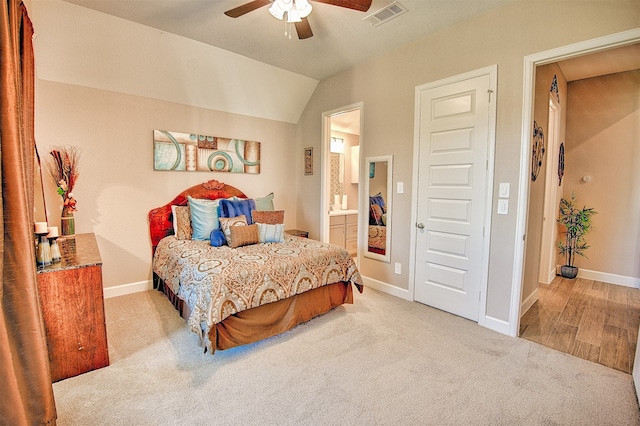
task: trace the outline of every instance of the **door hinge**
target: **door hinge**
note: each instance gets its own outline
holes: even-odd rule
[[[493,90],[489,89],[488,88],[487,92],[489,95],[489,104],[491,101],[491,95],[493,92]]]

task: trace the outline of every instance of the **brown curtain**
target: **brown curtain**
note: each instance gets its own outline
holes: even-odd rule
[[[1,88],[0,111],[0,170],[2,178],[2,189],[0,263],[2,282],[0,286],[0,388],[2,392],[0,399],[0,425],[26,425],[55,424],[56,413],[49,368],[47,350],[37,291],[33,226],[34,220],[34,62],[32,41],[33,29],[25,7],[20,0],[0,0],[2,7],[0,19],[0,80]]]

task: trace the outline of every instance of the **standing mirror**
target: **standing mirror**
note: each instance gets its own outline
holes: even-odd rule
[[[365,226],[367,238],[366,249],[363,256],[390,263],[391,220],[392,206],[392,156],[379,156],[377,157],[367,157],[365,161],[366,168],[365,191],[367,198],[369,214],[363,216],[367,218]]]

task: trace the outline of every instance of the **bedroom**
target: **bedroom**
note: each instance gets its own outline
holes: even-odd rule
[[[286,227],[307,230],[313,239],[320,236],[319,118],[324,112],[362,101],[366,103],[363,156],[394,155],[394,182],[406,182],[404,195],[396,195],[394,214],[396,225],[392,241],[390,263],[362,261],[362,274],[384,283],[383,290],[408,299],[410,245],[410,227],[411,199],[414,88],[419,84],[492,64],[498,64],[499,95],[494,182],[510,182],[514,189],[518,179],[522,60],[525,55],[634,27],[634,13],[625,13],[624,4],[635,12],[634,3],[621,2],[621,7],[600,12],[598,2],[581,6],[581,18],[590,25],[580,25],[575,17],[568,24],[563,17],[572,15],[573,7],[569,2],[553,3],[551,16],[540,2],[519,2],[490,12],[464,24],[451,28],[317,83],[312,79],[287,73],[273,76],[295,82],[298,92],[314,93],[307,104],[289,108],[251,102],[247,108],[239,100],[248,95],[240,90],[263,90],[258,81],[254,86],[238,87],[239,81],[204,85],[210,89],[201,94],[192,78],[203,76],[198,67],[188,80],[175,80],[184,72],[180,66],[169,67],[160,60],[170,53],[176,56],[175,63],[187,63],[198,55],[221,55],[218,60],[229,64],[233,56],[188,40],[60,1],[35,2],[32,17],[41,34],[36,40],[38,63],[37,108],[39,112],[35,137],[42,148],[72,142],[96,154],[86,157],[82,166],[85,171],[76,189],[80,212],[76,219],[79,228],[96,232],[104,261],[104,284],[108,295],[148,288],[149,276],[148,240],[145,234],[145,214],[187,187],[205,180],[199,175],[184,176],[153,171],[150,165],[152,154],[151,132],[155,129],[198,132],[209,135],[230,136],[262,141],[265,168],[257,182],[248,175],[235,175],[229,183],[243,189],[250,185],[256,198],[275,191],[277,207],[287,212]],[[507,323],[512,322],[509,311],[516,219],[513,214],[493,216],[486,311],[488,317]],[[534,37],[520,31],[536,14],[544,14],[547,31]],[[302,168],[304,147],[316,147],[315,174],[305,177]],[[252,64],[244,58],[236,65],[250,75]],[[255,118],[267,111],[284,111],[280,117]],[[496,20],[507,23],[497,33],[489,23]],[[223,105],[240,113],[218,111],[214,105]],[[394,274],[394,263],[401,263],[404,274]],[[287,98],[285,94],[277,96],[283,101],[299,101],[300,96]],[[518,44],[503,46],[502,39],[519,40]],[[204,98],[217,90],[222,91],[223,97]],[[352,73],[358,74],[358,84],[352,89]],[[442,56],[437,62],[421,51]],[[476,34],[485,34],[484,42],[478,45]],[[104,47],[97,58],[94,45]],[[86,32],[87,36],[79,40],[74,34]],[[131,54],[137,50],[147,52],[139,57]],[[263,73],[265,64],[253,63]],[[171,81],[181,81],[179,85],[165,86]],[[380,85],[386,81],[395,81],[396,85]],[[460,55],[441,55],[454,50]],[[189,104],[213,106],[206,109]],[[514,194],[512,208],[519,202]],[[49,205],[58,201],[51,195]],[[242,95],[231,96],[236,89]]]
[[[513,189],[518,181],[522,98],[522,58],[529,54],[638,27],[637,2],[617,2],[615,7],[599,2],[518,2],[449,28],[317,83],[301,78],[299,83],[313,94],[299,118],[253,117],[241,104],[241,112],[228,112],[200,106],[206,102],[193,96],[190,105],[182,99],[192,94],[192,82],[180,79],[180,74],[162,75],[158,69],[148,69],[131,51],[150,51],[149,57],[173,55],[176,63],[187,63],[202,49],[214,58],[219,52],[181,38],[175,38],[126,21],[88,11],[63,2],[32,2],[32,18],[40,35],[36,42],[38,62],[36,139],[41,150],[53,145],[69,143],[85,148],[83,172],[75,192],[78,200],[77,228],[81,231],[96,232],[103,259],[105,291],[109,296],[149,287],[150,263],[146,216],[150,209],[162,204],[186,187],[204,180],[202,175],[190,176],[153,172],[151,133],[156,128],[240,137],[262,141],[265,170],[258,181],[250,176],[234,176],[226,181],[240,188],[251,188],[251,197],[275,192],[277,206],[287,212],[287,227],[309,230],[311,237],[319,235],[319,175],[303,176],[303,147],[320,145],[319,118],[323,112],[362,101],[365,105],[365,155],[394,155],[394,181],[412,182],[413,100],[416,85],[498,63],[499,74],[495,182],[511,182]],[[514,215],[495,216],[492,226],[487,315],[508,323],[516,227]],[[363,265],[362,273],[386,283],[390,293],[407,294],[411,200],[409,187],[403,196],[394,197],[394,230],[391,265]],[[75,30],[86,13],[100,23],[95,34],[77,37],[73,46],[48,45],[46,53],[38,51],[38,43],[46,43],[48,36],[64,40],[87,29]],[[231,93],[221,92],[227,103],[250,104],[252,93],[234,85]],[[96,36],[101,50],[81,43]],[[393,272],[393,263],[402,262],[405,273],[398,275]],[[60,22],[46,15],[62,11],[66,18]],[[169,77],[173,83],[168,96],[161,91]],[[88,55],[94,63],[77,63]],[[235,58],[222,57],[226,64]],[[539,22],[544,22],[544,31],[540,31]],[[518,197],[512,197],[513,209]]]

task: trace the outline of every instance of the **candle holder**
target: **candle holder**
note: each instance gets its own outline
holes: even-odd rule
[[[57,263],[61,261],[61,254],[60,250],[59,245],[57,242],[58,237],[57,236],[55,237],[49,237],[50,249],[52,263]]]
[[[47,239],[48,232],[36,233],[38,236],[38,242],[36,258],[37,266],[39,268],[43,268],[52,264],[51,250],[48,237]]]

